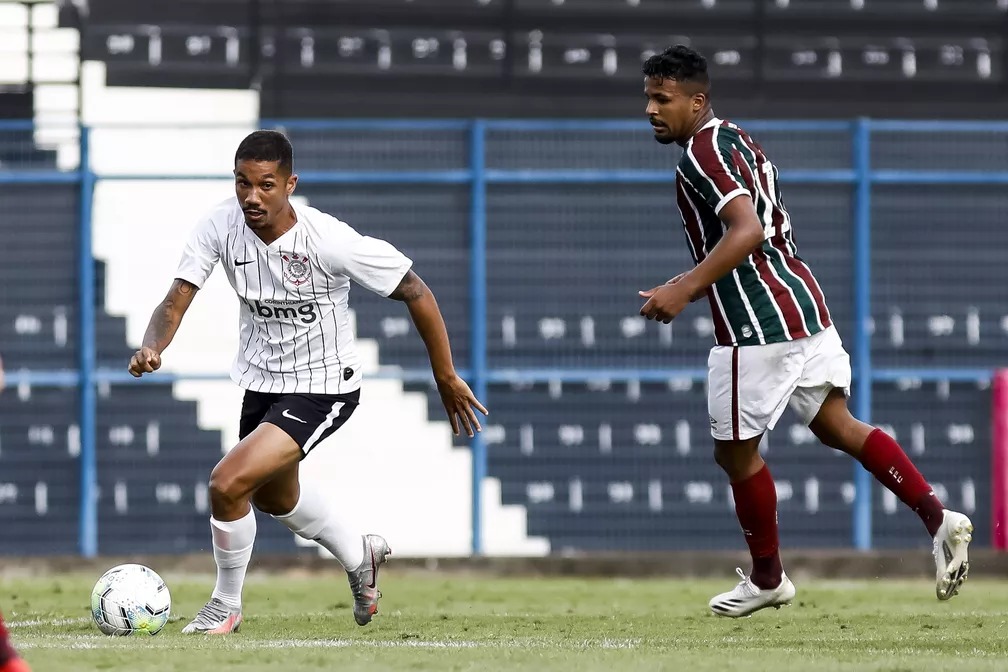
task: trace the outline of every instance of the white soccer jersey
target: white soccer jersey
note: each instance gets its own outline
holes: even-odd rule
[[[297,224],[268,246],[247,227],[237,199],[232,198],[213,209],[192,232],[183,252],[176,276],[201,288],[219,261],[240,301],[240,341],[230,378],[244,389],[267,393],[301,393],[334,394],[351,392],[361,386],[361,366],[347,310],[350,279],[381,296],[389,296],[412,266],[412,261],[386,241],[360,235],[349,225],[314,208],[292,204],[297,217]]]

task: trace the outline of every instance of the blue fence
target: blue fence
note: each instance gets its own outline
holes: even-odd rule
[[[402,131],[418,133],[446,131],[468,134],[468,168],[425,171],[300,171],[301,184],[419,184],[464,185],[469,189],[469,357],[463,372],[479,398],[486,399],[490,384],[519,382],[664,381],[673,378],[705,379],[706,372],[698,366],[686,368],[595,367],[587,368],[496,367],[488,356],[487,311],[487,191],[490,186],[505,184],[669,184],[675,179],[672,171],[624,169],[507,169],[488,166],[487,141],[488,133],[547,131],[587,133],[640,131],[641,122],[607,121],[412,121],[265,121],[263,126],[305,131]],[[872,383],[911,378],[928,381],[983,381],[992,378],[992,367],[875,367],[871,360],[872,198],[875,185],[930,185],[935,184],[998,185],[1008,183],[1008,171],[981,170],[955,171],[875,169],[872,164],[874,133],[901,134],[922,138],[969,133],[1006,133],[1008,123],[859,121],[753,121],[741,123],[752,133],[810,132],[841,133],[850,137],[850,167],[790,170],[784,161],[779,175],[783,183],[845,185],[853,189],[853,244],[850,273],[853,302],[853,338],[851,345],[856,386],[854,396],[856,415],[869,422],[872,408]],[[123,371],[96,366],[94,266],[88,262],[79,264],[79,367],[75,370],[36,370],[8,373],[9,384],[78,387],[80,403],[80,495],[79,552],[86,557],[98,554],[96,441],[97,385],[105,383],[164,384],[183,379],[227,379],[226,373],[182,377],[170,374],[136,380]],[[222,175],[133,175],[97,174],[90,166],[90,128],[80,131],[80,165],[77,171],[0,171],[0,183],[15,184],[45,183],[79,184],[80,191],[80,260],[92,259],[91,228],[94,185],[100,180],[220,179]],[[852,546],[864,550],[872,547],[872,501],[870,476],[856,465]],[[487,448],[481,435],[472,440],[474,494],[487,473]],[[482,553],[481,500],[473,495],[473,553]],[[407,382],[428,381],[427,369],[406,369],[395,375]],[[2,122],[0,131],[31,131],[31,122]]]

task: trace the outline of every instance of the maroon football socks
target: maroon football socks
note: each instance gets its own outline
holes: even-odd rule
[[[752,557],[753,566],[750,578],[755,585],[762,589],[773,589],[780,585],[783,571],[779,551],[776,487],[768,468],[765,464],[760,471],[745,480],[731,484],[735,505],[735,510]]]
[[[920,517],[932,537],[936,534],[943,520],[944,505],[935,495],[931,487],[912,463],[898,443],[884,432],[876,428],[866,439],[860,455],[860,463],[884,486],[891,491]]]

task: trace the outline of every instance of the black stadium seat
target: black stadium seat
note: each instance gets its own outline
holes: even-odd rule
[[[337,0],[219,0],[137,4],[125,0],[93,0],[80,16],[64,3],[60,25],[81,27],[83,57],[106,62],[109,84],[206,88],[260,88],[264,117],[392,116],[372,93],[377,81],[405,95],[401,115],[431,117],[505,117],[512,116],[603,117],[639,114],[639,105],[627,94],[644,58],[674,43],[689,44],[707,55],[719,99],[754,116],[778,117],[884,115],[955,116],[957,95],[981,101],[984,116],[1004,117],[1004,98],[997,88],[1002,80],[1003,22],[1008,6],[999,0],[578,0]],[[948,101],[933,101],[928,86],[943,81],[957,88]],[[873,86],[873,95],[857,97],[860,86]],[[886,94],[898,93],[899,102],[882,102]],[[590,91],[592,105],[582,102]]]

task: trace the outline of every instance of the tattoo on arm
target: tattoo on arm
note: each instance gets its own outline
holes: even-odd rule
[[[143,345],[162,352],[171,341],[198,288],[190,282],[176,278],[165,298],[158,306],[152,315],[143,340]]]
[[[395,290],[390,294],[388,298],[405,302],[409,302],[418,299],[429,290],[423,281],[417,274],[410,270],[406,274]]]

